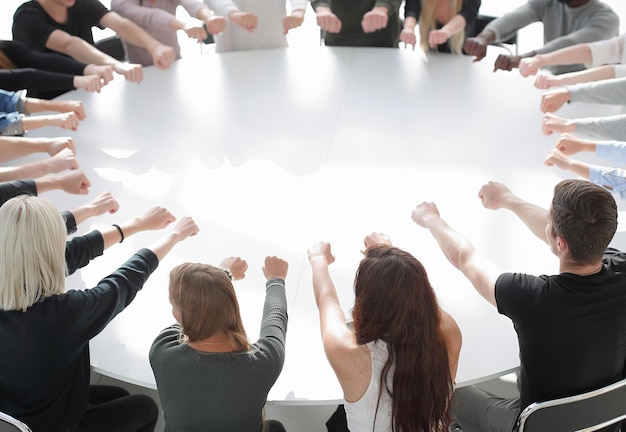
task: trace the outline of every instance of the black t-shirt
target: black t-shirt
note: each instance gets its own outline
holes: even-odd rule
[[[520,353],[520,391],[522,409],[532,403],[576,394],[598,388],[620,380],[623,376],[626,356],[626,254],[609,248],[605,253],[603,269],[598,273],[588,276],[579,276],[569,273],[552,276],[537,276],[507,273],[501,275],[496,282],[495,293],[499,312],[511,318],[518,336]]]
[[[59,23],[52,19],[36,0],[30,0],[19,7],[14,14],[13,23],[13,39],[23,43],[33,49],[40,51],[47,51],[46,43],[51,33],[55,30],[61,30],[73,36],[77,36],[93,45],[94,43],[92,31],[92,27],[96,26],[102,29],[100,22],[103,16],[110,11],[97,0],[76,0],[75,4],[68,9],[68,18],[66,23]]]

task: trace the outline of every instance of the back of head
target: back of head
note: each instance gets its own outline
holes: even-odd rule
[[[36,302],[52,295],[64,292],[66,272],[65,259],[65,248],[66,232],[62,217],[54,205],[47,201],[37,197],[23,195],[10,200],[0,207],[0,310],[25,310]]]
[[[597,262],[601,257],[612,239],[617,228],[617,205],[612,195],[605,188],[585,180],[569,179],[556,184],[549,217],[551,218],[554,234],[564,238],[568,245],[571,258],[576,264],[591,264]]]
[[[173,302],[179,309],[183,334],[188,342],[200,341],[215,334],[224,333],[230,338],[237,351],[244,351],[249,349],[249,345],[241,318],[237,298],[232,284],[229,278],[223,270],[210,265],[198,263],[184,263],[174,268],[170,274],[170,296]]]
[[[392,396],[392,422],[396,431],[409,432],[432,432],[445,430],[449,421],[449,411],[452,389],[446,341],[441,328],[441,316],[435,295],[424,269],[420,262],[411,255],[397,248],[384,245],[377,245],[367,249],[365,258],[361,261],[355,280],[355,304],[353,312],[355,334],[360,345],[379,339],[387,343],[389,356],[379,380],[381,391],[388,391]],[[393,370],[392,388],[386,390],[387,374]]]

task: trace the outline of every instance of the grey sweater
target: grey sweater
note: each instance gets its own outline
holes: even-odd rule
[[[225,431],[236,432],[260,432],[262,428],[262,413],[269,391],[280,374],[284,362],[287,321],[287,306],[283,279],[270,279],[266,285],[266,295],[259,338],[250,351],[235,353],[207,353],[197,351],[180,341],[181,328],[178,324],[164,329],[154,341],[150,351],[150,361],[156,379],[158,391],[164,413],[167,432]]]

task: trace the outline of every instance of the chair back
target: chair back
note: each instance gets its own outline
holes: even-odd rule
[[[31,429],[27,425],[20,421],[0,411],[0,432],[31,432]]]
[[[558,432],[595,431],[616,423],[626,418],[626,379],[599,389],[578,395],[532,404],[522,411],[518,423],[518,432]]]

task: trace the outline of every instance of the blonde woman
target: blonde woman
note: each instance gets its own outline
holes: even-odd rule
[[[425,51],[431,50],[458,54],[462,54],[463,45],[466,37],[472,36],[478,11],[482,0],[406,0],[405,9],[405,19],[402,32],[399,39],[407,45],[416,46],[416,40],[415,27],[419,22],[420,44],[421,48]]]
[[[158,408],[151,398],[141,395],[130,395],[121,388],[106,386],[90,386],[89,341],[132,301],[151,273],[175,245],[199,230],[191,218],[182,218],[174,228],[148,249],[141,249],[113,273],[103,279],[93,289],[64,291],[66,274],[86,265],[107,248],[140,231],[162,229],[175,219],[167,209],[157,207],[122,224],[74,238],[66,244],[66,228],[59,212],[53,204],[41,198],[23,195],[9,200],[0,209],[0,341],[0,410],[28,424],[34,432],[55,431],[104,431],[149,432],[153,430],[158,416]]]

